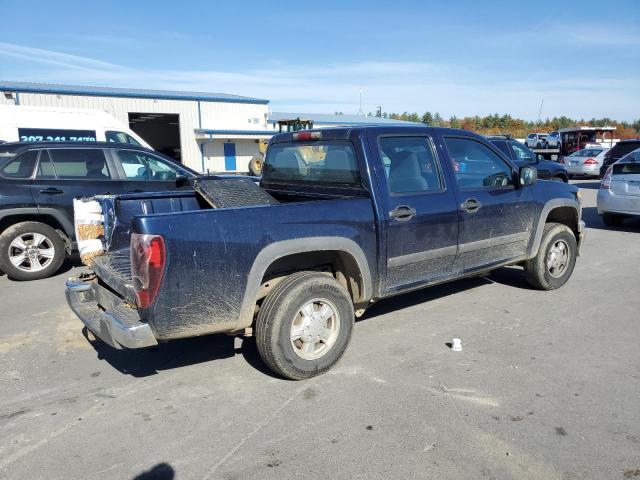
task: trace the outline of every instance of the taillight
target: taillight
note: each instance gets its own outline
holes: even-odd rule
[[[598,161],[592,158],[588,158],[582,163],[585,165],[591,165],[598,164]]]
[[[610,189],[611,180],[613,167],[611,165],[607,170],[602,180],[601,187],[603,189]]]
[[[142,309],[147,308],[152,304],[158,292],[163,276],[166,258],[165,246],[163,237],[158,235],[139,234],[133,233],[131,236],[131,248],[130,252],[131,260],[132,281],[136,297],[138,307]]]

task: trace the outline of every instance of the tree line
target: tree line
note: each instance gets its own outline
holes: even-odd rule
[[[578,126],[592,126],[596,127],[611,126],[616,128],[615,137],[620,138],[634,138],[640,136],[640,118],[632,122],[619,121],[605,117],[599,119],[593,118],[589,120],[581,119],[577,120],[564,116],[549,118],[539,122],[529,121],[513,117],[508,114],[495,114],[484,116],[469,116],[458,119],[455,115],[446,120],[438,113],[427,112],[423,114],[404,112],[399,114],[379,111],[375,114],[369,113],[367,117],[379,117],[423,123],[432,126],[436,126],[466,129],[483,135],[496,134],[509,134],[517,138],[523,138],[533,132],[549,132],[563,128]]]

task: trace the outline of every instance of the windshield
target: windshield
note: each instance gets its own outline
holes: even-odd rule
[[[356,185],[360,185],[360,176],[354,151],[350,143],[346,141],[318,141],[320,142],[290,143],[274,144],[269,147],[265,161],[263,176],[263,181],[290,183],[306,183]]]

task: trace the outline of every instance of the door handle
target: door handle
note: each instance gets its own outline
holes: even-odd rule
[[[389,212],[389,217],[394,220],[402,222],[407,221],[414,217],[416,214],[416,210],[406,205],[400,205],[394,209]]]
[[[50,187],[48,188],[39,190],[40,193],[44,194],[53,195],[62,194],[65,192],[62,190],[54,187]]]
[[[481,202],[474,198],[470,198],[465,201],[465,202],[461,204],[461,208],[469,213],[473,213],[480,209],[482,205]]]

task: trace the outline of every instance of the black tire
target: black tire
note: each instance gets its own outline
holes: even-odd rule
[[[525,263],[525,277],[529,284],[538,289],[545,290],[557,289],[566,283],[570,277],[574,269],[577,256],[577,244],[575,236],[572,230],[564,224],[552,223],[547,223],[544,228],[540,244],[537,255]],[[567,260],[563,269],[555,270],[555,274],[551,272],[547,260],[551,253],[551,249],[557,246],[558,242],[562,242],[567,250]]]
[[[256,322],[256,342],[260,356],[270,369],[285,378],[293,380],[307,379],[324,373],[339,361],[349,344],[354,324],[354,309],[349,293],[332,277],[314,272],[300,272],[291,275],[282,281],[268,294],[260,308]],[[338,327],[333,343],[320,358],[310,359],[303,358],[296,351],[291,338],[291,328],[305,305],[316,300],[325,301],[332,305],[337,313]]]
[[[620,226],[624,218],[623,216],[614,214],[606,213],[605,212],[602,216],[603,221],[606,226],[611,227],[616,227]]]
[[[64,242],[56,230],[44,223],[28,221],[15,224],[4,230],[0,236],[0,268],[12,279],[25,281],[46,278],[56,273],[62,264],[66,255]],[[40,234],[46,238],[44,245],[49,246],[53,249],[53,256],[48,260],[37,260],[41,264],[46,265],[42,269],[34,271],[29,271],[17,267],[10,260],[10,247],[15,255],[20,251],[15,247],[11,247],[12,242],[20,236],[27,236],[30,234]],[[24,260],[31,265],[30,261],[26,259]]]

